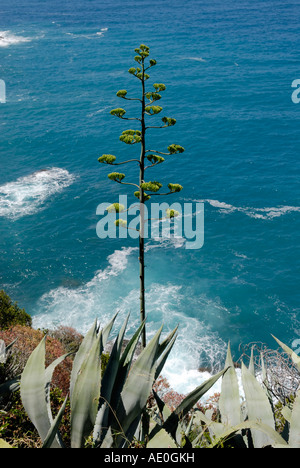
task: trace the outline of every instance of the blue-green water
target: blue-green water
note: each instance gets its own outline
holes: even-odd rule
[[[103,324],[119,309],[119,324],[130,311],[132,328],[138,324],[138,266],[136,241],[129,239],[99,239],[96,234],[98,203],[115,201],[118,194],[131,194],[131,189],[114,184],[107,179],[108,170],[96,161],[101,154],[108,153],[126,157],[136,155],[136,148],[129,148],[119,141],[119,134],[129,126],[108,114],[111,109],[125,104],[115,96],[120,88],[136,93],[137,80],[126,71],[134,64],[134,48],[146,42],[158,64],[151,72],[149,83],[162,82],[168,86],[161,102],[166,115],[177,118],[176,127],[149,133],[149,144],[166,148],[171,142],[185,146],[185,152],[152,169],[151,176],[166,183],[177,182],[185,189],[171,200],[181,202],[203,201],[205,208],[205,244],[201,250],[187,250],[184,243],[147,240],[146,267],[148,328],[150,335],[164,322],[166,331],[179,323],[179,336],[167,370],[180,372],[179,388],[184,390],[198,365],[216,365],[230,339],[236,359],[239,344],[258,340],[273,346],[272,333],[290,345],[299,337],[299,239],[300,217],[299,180],[300,106],[292,102],[292,81],[300,78],[300,23],[298,2],[270,0],[150,1],[119,0],[114,2],[73,0],[69,1],[2,0],[0,10],[0,78],[7,83],[7,103],[0,105],[0,212],[1,246],[0,285],[34,317],[34,325],[46,327],[64,323],[85,332],[97,316]],[[128,180],[134,180],[137,171],[131,166],[126,169]],[[137,107],[130,103],[127,114],[135,115]]]

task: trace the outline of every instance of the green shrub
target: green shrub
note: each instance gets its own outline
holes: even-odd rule
[[[34,426],[27,415],[25,410],[22,404],[19,390],[12,395],[9,403],[9,407],[5,408],[5,411],[0,411],[0,439],[3,439],[7,442],[14,448],[41,448],[42,445],[41,440]],[[63,416],[60,428],[61,437],[66,447],[70,447],[70,426],[69,422],[70,412],[70,405],[67,403],[65,415]],[[52,410],[57,413],[64,400],[62,392],[57,388],[50,391]]]
[[[10,297],[2,290],[0,292],[0,329],[7,329],[15,325],[32,326],[32,320],[30,316],[26,313],[24,309],[19,308],[16,302],[14,304]]]

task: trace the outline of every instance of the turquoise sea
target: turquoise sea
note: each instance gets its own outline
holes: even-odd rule
[[[117,326],[130,311],[132,330],[139,322],[137,241],[131,239],[98,239],[96,207],[103,202],[116,202],[119,194],[131,194],[131,188],[112,183],[107,177],[109,170],[96,161],[104,153],[116,154],[121,158],[136,155],[136,150],[119,142],[119,134],[129,126],[108,113],[113,108],[125,105],[129,115],[135,115],[136,104],[122,102],[115,95],[120,88],[136,93],[137,80],[126,71],[134,65],[134,49],[144,42],[150,47],[151,57],[157,59],[157,66],[150,70],[149,84],[164,82],[167,88],[160,102],[166,115],[178,119],[175,127],[149,133],[149,144],[165,148],[173,142],[185,146],[185,152],[152,169],[151,176],[165,183],[180,183],[185,189],[172,198],[172,202],[189,203],[203,202],[205,213],[205,243],[201,250],[187,250],[184,242],[148,239],[146,243],[146,276],[148,329],[149,337],[164,322],[166,332],[179,323],[179,336],[166,370],[173,386],[181,392],[193,387],[201,377],[196,368],[206,366],[215,370],[222,365],[227,344],[230,339],[235,359],[239,358],[239,345],[256,341],[275,347],[272,333],[291,346],[300,337],[299,318],[299,268],[300,194],[299,189],[300,105],[292,102],[293,81],[300,78],[300,21],[298,0],[258,0],[165,0],[117,0],[113,2],[100,0],[2,0],[0,8],[0,78],[6,82],[6,104],[0,104],[0,286],[33,316],[34,326],[43,328],[64,324],[85,332],[97,316],[103,324],[118,310]],[[125,168],[128,181],[136,177],[135,166]]]

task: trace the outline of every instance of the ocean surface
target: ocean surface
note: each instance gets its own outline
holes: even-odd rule
[[[109,168],[98,163],[98,157],[106,153],[118,155],[120,159],[137,156],[139,150],[119,142],[120,132],[135,125],[110,116],[109,110],[125,106],[129,116],[137,116],[137,104],[121,101],[115,94],[120,89],[127,89],[132,94],[139,92],[138,81],[127,72],[134,64],[134,49],[142,43],[147,44],[158,65],[150,70],[149,90],[154,82],[164,83],[167,88],[159,104],[164,108],[163,114],[177,119],[176,127],[148,132],[148,144],[164,151],[171,142],[185,146],[185,153],[169,157],[165,163],[149,170],[150,179],[182,184],[184,191],[160,201],[196,204],[204,203],[204,246],[200,249],[186,249],[185,239],[146,239],[146,277],[148,338],[164,323],[164,334],[179,324],[179,336],[164,372],[176,390],[185,392],[195,387],[209,373],[198,373],[198,367],[208,367],[212,372],[223,366],[227,343],[231,342],[234,358],[238,360],[240,345],[259,341],[276,348],[271,333],[291,346],[300,337],[299,318],[299,269],[300,195],[299,188],[300,106],[292,101],[292,82],[300,77],[300,24],[298,0],[219,0],[157,1],[117,0],[113,2],[100,0],[2,0],[0,7],[0,78],[6,82],[6,104],[0,104],[0,286],[32,316],[34,326],[45,328],[65,324],[85,333],[96,317],[104,324],[119,310],[116,330],[130,311],[130,333],[139,323],[139,287],[137,241],[133,239],[100,239],[95,230],[100,218],[95,212],[100,203],[118,201],[118,195],[132,195],[131,187],[118,185],[108,180]],[[136,166],[122,166],[128,180],[137,181]]]

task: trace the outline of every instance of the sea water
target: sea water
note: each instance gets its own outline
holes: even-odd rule
[[[300,34],[299,5],[297,1],[260,0],[160,1],[117,0],[113,2],[98,0],[47,1],[27,0],[2,0],[0,10],[0,79],[6,83],[6,104],[0,104],[0,173],[1,287],[32,315],[34,327],[73,326],[84,334],[97,317],[103,325],[119,310],[116,331],[126,316],[131,313],[129,334],[139,325],[138,245],[134,239],[98,239],[96,207],[101,203],[118,201],[119,194],[133,196],[130,187],[115,184],[107,179],[108,170],[96,160],[103,154],[115,154],[120,158],[137,155],[136,147],[129,148],[119,141],[119,136],[129,125],[109,115],[111,108],[125,106],[130,116],[137,116],[137,104],[120,101],[116,96],[118,89],[127,89],[132,96],[140,93],[137,80],[126,71],[134,65],[134,48],[146,43],[158,65],[150,70],[149,88],[155,82],[164,82],[167,88],[160,103],[166,115],[178,119],[175,127],[149,132],[149,145],[165,151],[169,144],[176,143],[185,147],[185,152],[171,157],[163,164],[151,169],[151,177],[164,183],[180,183],[185,188],[171,200],[181,203],[205,203],[205,241],[202,249],[190,250],[174,239],[146,239],[146,280],[147,330],[149,339],[163,323],[165,334],[179,324],[178,339],[164,371],[176,391],[186,392],[223,365],[229,340],[236,360],[240,354],[240,345],[255,341],[276,347],[271,333],[291,346],[299,337],[299,239],[300,217],[299,180],[300,106],[291,101],[293,81],[300,78]],[[137,181],[136,167],[122,167],[129,181]],[[198,367],[207,368],[207,372],[199,373]]]

